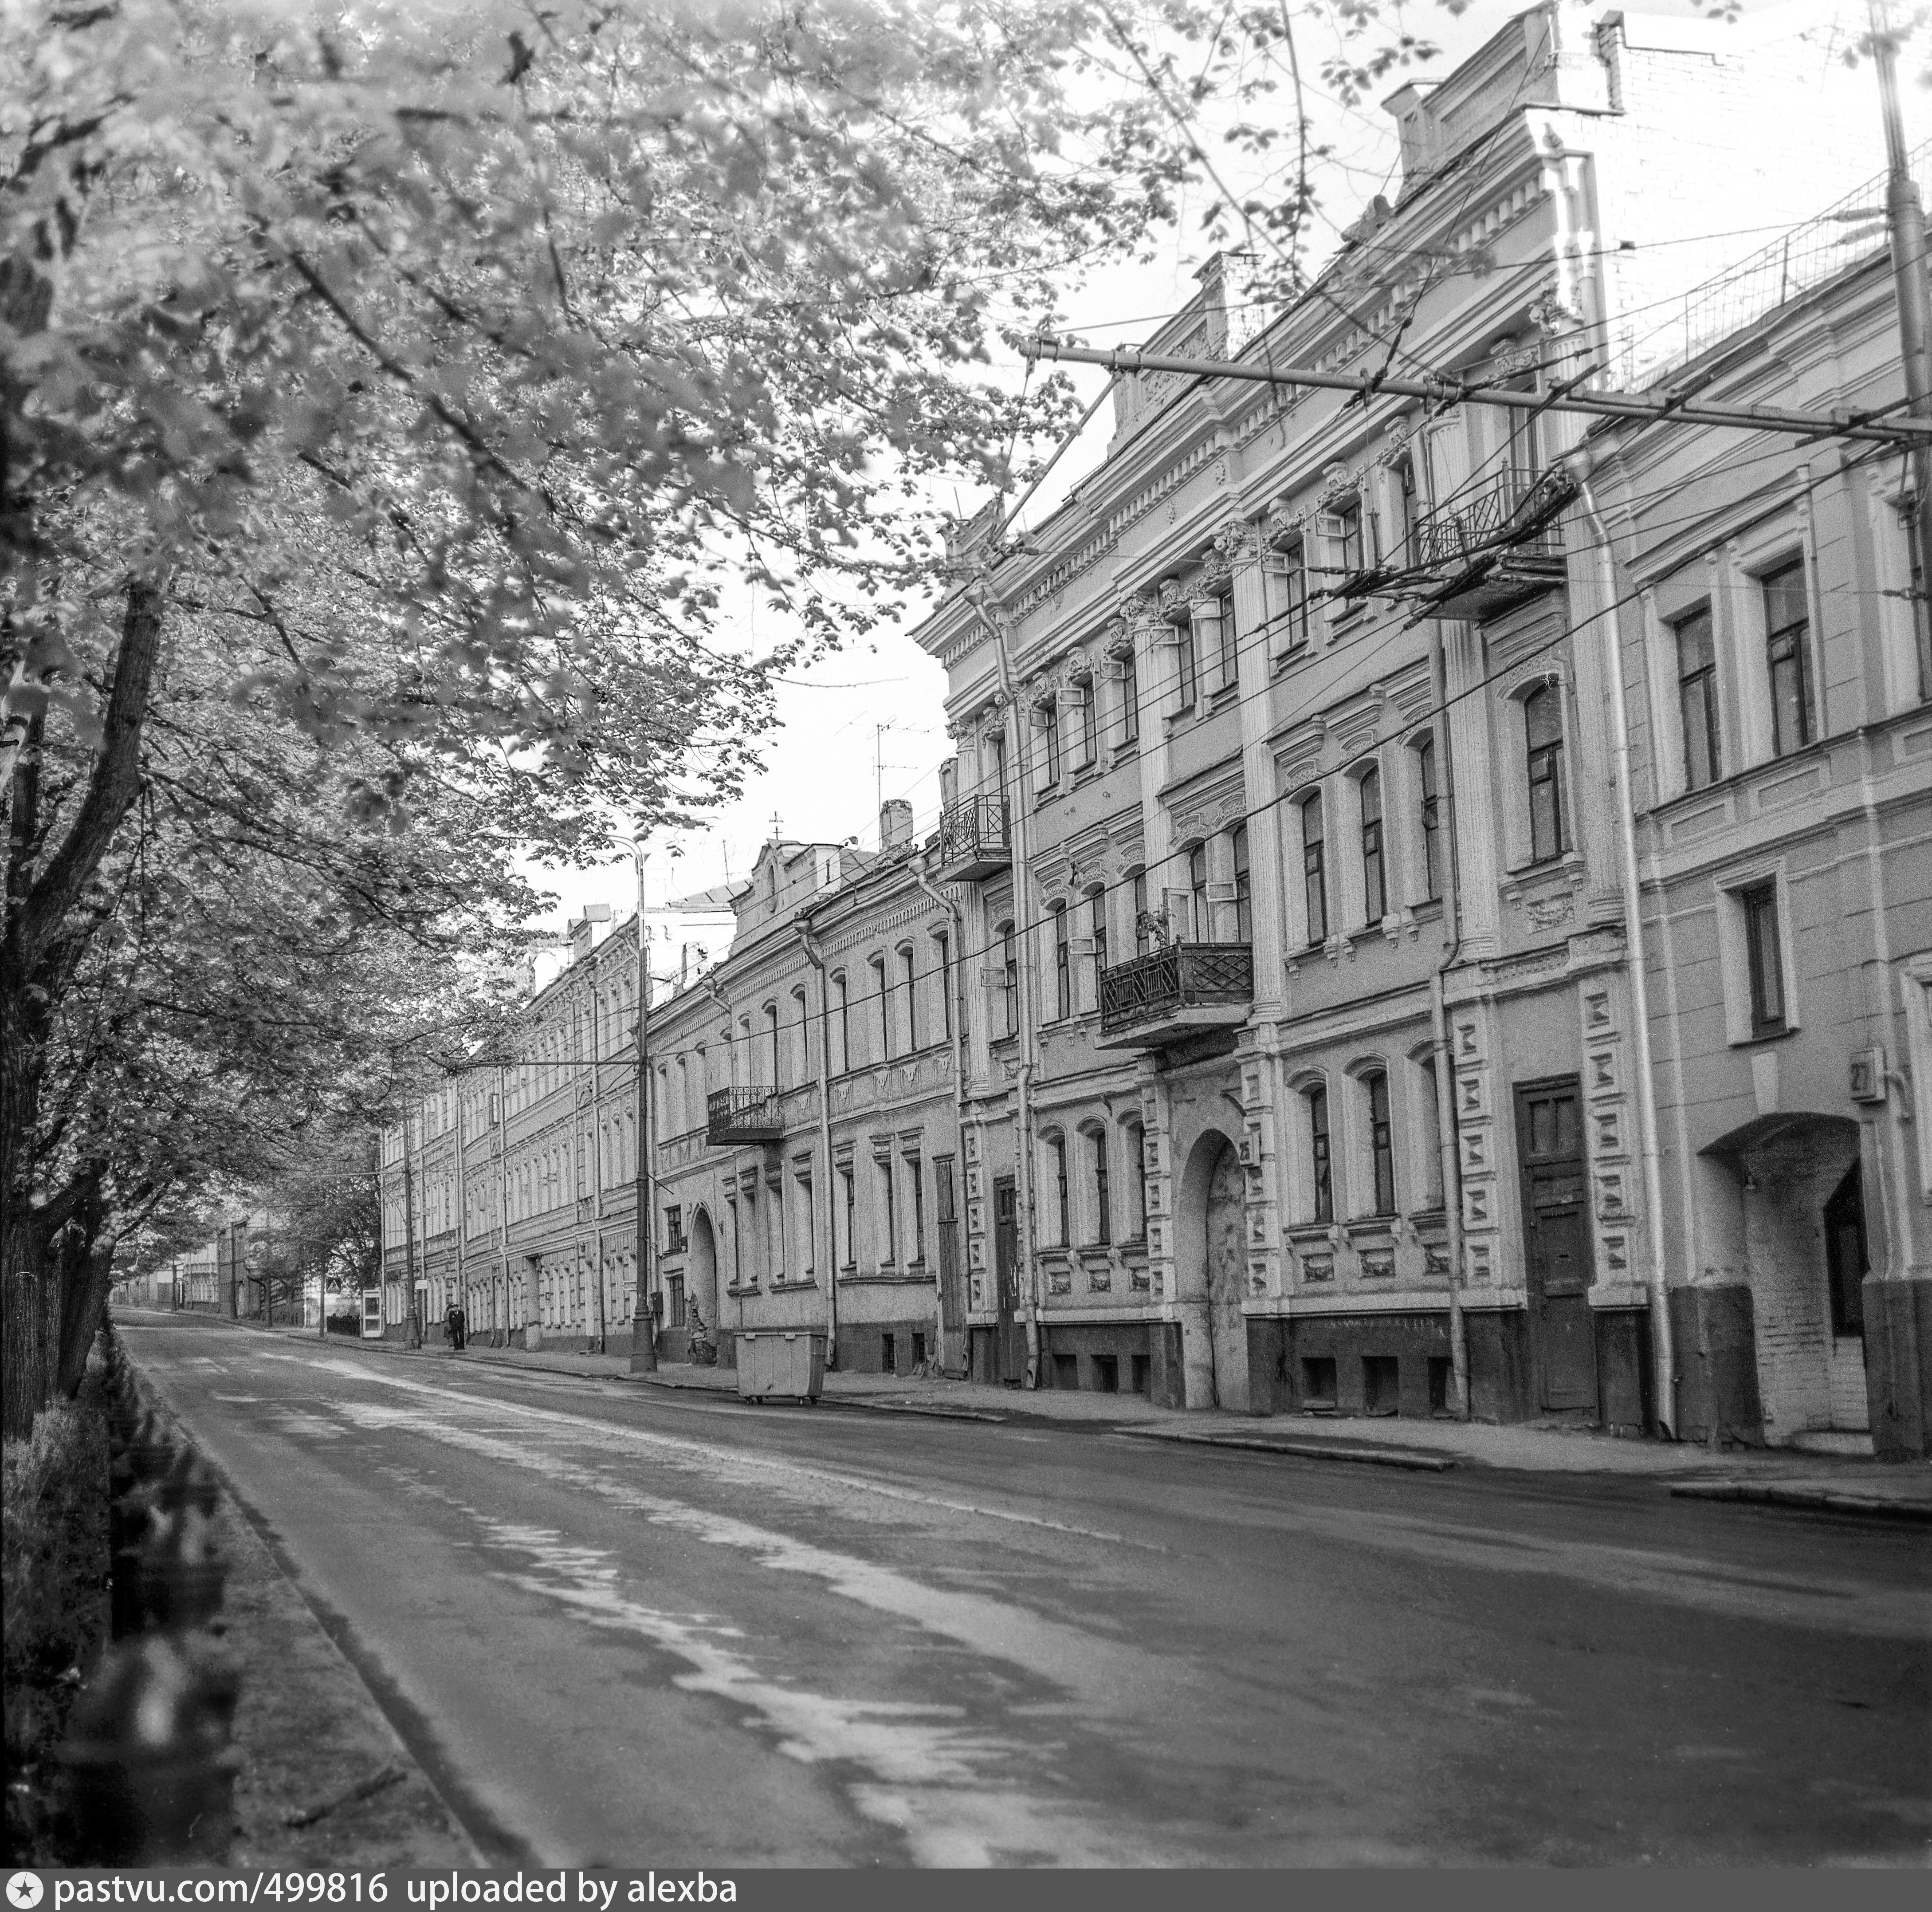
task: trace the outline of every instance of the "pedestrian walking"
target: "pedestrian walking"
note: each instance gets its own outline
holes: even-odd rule
[[[446,1324],[448,1343],[454,1351],[462,1351],[465,1344],[466,1319],[464,1311],[459,1303],[452,1302],[447,1312]]]

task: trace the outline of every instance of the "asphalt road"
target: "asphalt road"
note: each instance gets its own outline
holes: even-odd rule
[[[1435,1475],[1135,1441],[1098,1427],[966,1423],[773,1405],[392,1355],[152,1317],[125,1326],[129,1346],[266,1529],[486,1853],[551,1864],[1300,1864],[1923,1860],[1932,1830],[1932,1555],[1922,1532],[1802,1512],[1672,1500],[1657,1481],[1464,1469]]]

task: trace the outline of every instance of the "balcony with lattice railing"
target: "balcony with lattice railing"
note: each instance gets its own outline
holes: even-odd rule
[[[938,877],[943,881],[979,881],[1005,871],[1011,866],[1008,807],[1003,798],[976,794],[949,805],[942,814],[938,833]]]
[[[756,1085],[718,1090],[708,1094],[706,1103],[706,1139],[712,1146],[731,1147],[782,1141],[784,1133],[778,1093],[772,1087]]]
[[[1253,998],[1252,947],[1246,943],[1175,943],[1102,971],[1100,982],[1101,1032],[1096,1047],[1154,1049],[1215,1030],[1235,1028],[1245,1021]]]

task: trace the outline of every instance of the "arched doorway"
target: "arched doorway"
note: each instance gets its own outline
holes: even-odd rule
[[[1241,1307],[1245,1262],[1245,1209],[1244,1178],[1235,1148],[1224,1135],[1210,1130],[1197,1141],[1181,1179],[1177,1214],[1176,1253],[1177,1294],[1181,1316],[1185,1405],[1192,1409],[1216,1406],[1238,1412],[1251,1411],[1246,1322]]]
[[[688,1331],[701,1323],[706,1337],[715,1340],[718,1319],[717,1263],[715,1235],[709,1213],[700,1205],[694,1213],[691,1227],[687,1268],[687,1316],[684,1325]]]

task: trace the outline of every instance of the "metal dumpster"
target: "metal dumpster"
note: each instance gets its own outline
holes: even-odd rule
[[[807,1402],[815,1401],[822,1391],[824,1367],[824,1334],[802,1329],[740,1331],[734,1337],[738,1394],[742,1399],[761,1402],[769,1397],[789,1397]]]

